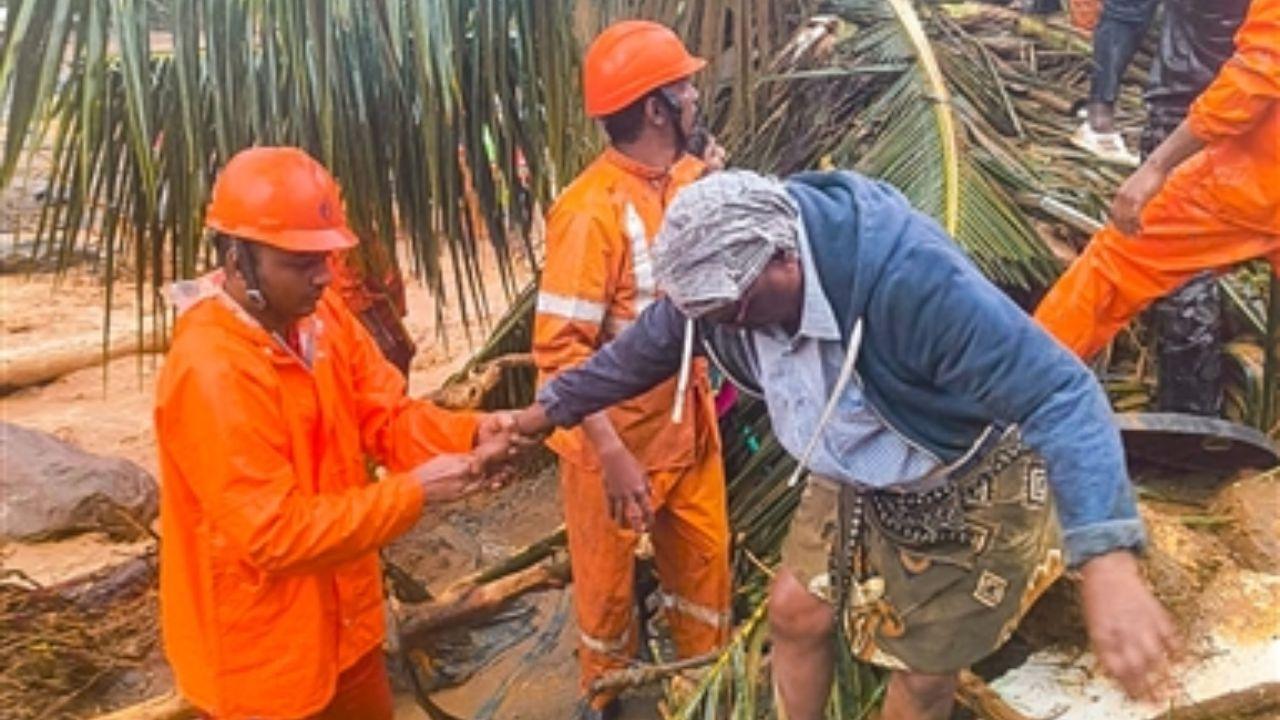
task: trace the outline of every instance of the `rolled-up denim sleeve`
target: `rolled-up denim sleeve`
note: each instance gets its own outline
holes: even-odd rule
[[[933,222],[919,221],[913,229],[938,239],[918,245],[900,268],[932,267],[932,272],[905,274],[882,279],[880,319],[891,324],[891,345],[901,356],[912,358],[918,370],[938,386],[950,388],[979,403],[994,419],[1019,426],[1025,442],[1045,459],[1055,496],[1068,564],[1076,566],[1097,555],[1120,549],[1140,550],[1145,544],[1146,535],[1126,468],[1122,443],[1103,389],[1085,366],[1039,327],[953,248]]]
[[[683,315],[669,300],[661,299],[646,308],[632,324],[616,338],[602,347],[584,363],[561,372],[539,391],[536,398],[551,422],[560,427],[575,426],[584,418],[619,402],[641,394],[669,378],[679,370],[684,332],[690,331]]]

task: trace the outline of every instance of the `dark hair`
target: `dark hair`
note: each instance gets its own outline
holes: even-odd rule
[[[219,231],[214,231],[211,237],[211,242],[215,251],[215,255],[218,266],[225,267],[228,261],[228,257],[233,244],[238,245],[239,263],[248,263],[253,269],[248,272],[256,271],[260,261],[257,253],[253,247],[253,243]],[[246,266],[242,264],[239,269],[244,270]]]
[[[603,118],[604,128],[612,144],[627,143],[635,141],[639,136],[644,126],[646,105],[649,98],[657,98],[660,104],[664,102],[661,93],[663,88],[657,88],[647,93],[624,108]]]
[[[214,250],[217,265],[224,266],[226,263],[231,244],[234,238],[219,231],[213,231],[210,237],[210,242]]]

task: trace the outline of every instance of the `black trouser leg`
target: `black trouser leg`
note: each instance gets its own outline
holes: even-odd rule
[[[1093,34],[1093,52],[1094,70],[1090,85],[1090,101],[1114,105],[1118,96],[1121,79],[1143,39],[1155,10],[1158,0],[1106,0],[1100,17]]]
[[[1153,304],[1151,314],[1156,341],[1157,369],[1156,408],[1161,411],[1213,416],[1221,415],[1223,389],[1222,328],[1223,320],[1220,288],[1213,273],[1201,273],[1177,290]],[[1177,127],[1183,117],[1173,113],[1151,113],[1142,135],[1140,151],[1145,158]]]

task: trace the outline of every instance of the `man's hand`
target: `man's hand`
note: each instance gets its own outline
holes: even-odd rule
[[[706,147],[702,154],[701,159],[706,166],[707,172],[716,172],[724,169],[726,165],[727,153],[724,147],[719,144],[713,136],[708,135]]]
[[[617,443],[598,453],[603,469],[603,480],[609,514],[620,526],[630,528],[638,532],[646,532],[652,524],[653,516],[650,501],[650,482],[645,470],[624,445]]]
[[[1148,203],[1163,186],[1167,178],[1167,174],[1153,163],[1148,162],[1144,164],[1124,181],[1118,190],[1110,209],[1111,219],[1117,228],[1127,235],[1136,234],[1141,228],[1141,213]]]
[[[515,413],[510,411],[503,411],[486,414],[479,420],[474,446],[496,444],[511,443],[516,433]]]
[[[480,463],[473,454],[449,454],[437,456],[413,469],[411,473],[424,490],[424,504],[445,503],[460,499],[482,487],[482,475]]]
[[[1204,148],[1205,143],[1193,134],[1188,123],[1185,119],[1173,132],[1169,134],[1141,165],[1120,187],[1111,207],[1111,219],[1118,229],[1130,236],[1141,230],[1141,212],[1163,186],[1169,174],[1190,157]]]
[[[539,441],[553,429],[553,425],[547,417],[544,408],[536,402],[527,407],[512,413],[514,429],[521,441],[527,443],[535,443]]]
[[[514,413],[505,411],[488,414],[482,417],[477,429],[473,452],[482,472],[488,473],[497,469],[514,458],[525,445],[519,437],[516,428]]]
[[[1127,694],[1134,699],[1155,702],[1164,699],[1171,691],[1170,658],[1180,652],[1180,644],[1169,616],[1147,587],[1140,574],[1136,558],[1129,551],[1114,551],[1088,560],[1081,568],[1084,617],[1094,652],[1105,671],[1117,680]]]

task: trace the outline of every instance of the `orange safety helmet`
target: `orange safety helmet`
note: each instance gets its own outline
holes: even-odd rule
[[[233,236],[265,244],[291,252],[325,252],[353,248],[359,241],[348,227],[337,183],[322,165],[302,150],[292,147],[254,147],[239,152],[226,164],[215,181],[205,220],[206,227]]]
[[[601,118],[621,110],[653,90],[688,77],[707,65],[704,59],[690,55],[674,32],[661,24],[639,20],[628,20],[616,23],[605,29],[591,44],[584,59],[584,95],[587,114],[593,118]]]

